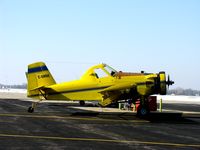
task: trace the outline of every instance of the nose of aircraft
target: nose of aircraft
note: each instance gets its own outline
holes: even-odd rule
[[[157,83],[156,81],[157,86],[156,86],[158,90],[158,94],[165,95],[167,92],[167,86],[169,89],[169,86],[174,84],[174,81],[170,80],[170,78],[169,74],[166,80],[166,76],[165,72],[159,72],[157,79]]]

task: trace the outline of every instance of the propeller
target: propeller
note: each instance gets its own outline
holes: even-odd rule
[[[169,85],[173,85],[174,83],[174,81],[170,80],[170,77],[169,74],[166,82],[166,84],[168,87],[169,89]]]

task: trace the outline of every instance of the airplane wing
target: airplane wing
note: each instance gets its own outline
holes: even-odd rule
[[[114,85],[107,88],[99,92],[100,93],[104,96],[102,96],[103,98],[104,99],[100,102],[98,103],[102,106],[106,106],[110,104],[114,101],[116,101],[116,100],[121,94],[127,90],[128,90],[136,86],[136,84],[124,83],[119,83],[121,84]]]
[[[137,85],[135,84],[126,83],[122,83],[112,86],[109,87],[99,92],[102,93],[111,91],[122,90],[129,89]]]

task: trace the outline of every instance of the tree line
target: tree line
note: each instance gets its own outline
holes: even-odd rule
[[[11,89],[9,88],[18,89],[26,89],[27,88],[27,84],[13,85],[8,85],[0,84],[0,89]]]
[[[200,96],[200,91],[191,89],[190,89],[177,88],[173,89],[168,90],[167,94],[170,95],[174,94],[175,95],[180,95],[195,96]]]

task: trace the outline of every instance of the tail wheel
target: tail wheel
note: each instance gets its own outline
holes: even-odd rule
[[[34,112],[34,108],[33,107],[29,107],[28,110],[29,113],[33,113]]]

